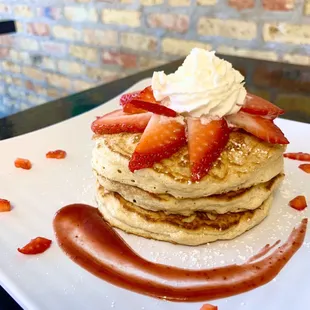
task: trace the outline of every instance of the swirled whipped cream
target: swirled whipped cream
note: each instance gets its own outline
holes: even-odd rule
[[[241,108],[244,102],[246,95],[246,90],[244,86],[244,78],[239,71],[235,70],[230,63],[215,56],[215,52],[206,51],[205,49],[194,48],[176,72],[168,75],[163,72],[154,72],[152,79],[152,87],[155,99],[182,115],[189,115],[193,117],[222,117],[226,115],[237,113]]]

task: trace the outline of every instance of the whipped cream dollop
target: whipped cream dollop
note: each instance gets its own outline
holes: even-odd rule
[[[152,87],[155,99],[182,115],[189,115],[193,117],[222,117],[226,115],[237,113],[241,108],[244,102],[246,95],[246,90],[244,86],[244,78],[239,71],[235,70],[230,63],[217,57],[214,52],[203,50],[205,49],[194,48],[176,72],[168,75],[163,72],[154,72],[152,79]]]

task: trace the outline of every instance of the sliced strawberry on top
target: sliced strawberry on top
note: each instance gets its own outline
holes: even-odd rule
[[[155,98],[153,94],[153,90],[152,90],[151,86],[149,86],[147,87],[141,91],[138,97],[133,100],[137,100],[146,102],[155,103],[159,103]]]
[[[136,133],[143,132],[147,125],[153,113],[130,114],[126,114],[121,110],[117,110],[98,118],[92,123],[91,128],[94,133],[99,134],[111,134],[125,132]]]
[[[241,109],[241,111],[251,114],[262,116],[269,119],[274,119],[280,115],[284,113],[284,110],[280,108],[268,101],[262,98],[252,94],[248,93],[246,97],[245,102]]]
[[[299,211],[300,211],[304,210],[307,206],[307,205],[306,201],[305,196],[300,196],[302,195],[298,196],[293,199],[289,202],[289,205],[293,208]]]
[[[220,155],[224,149],[229,139],[229,129],[226,120],[222,119],[218,120],[213,120],[208,123],[203,124],[200,119],[192,118],[188,118],[187,122],[188,128],[188,138],[189,156],[191,172],[191,179],[195,182],[201,180],[208,172],[211,169],[212,165]]]
[[[39,254],[45,252],[51,245],[52,241],[43,237],[38,237],[36,238],[31,240],[28,244],[21,248],[18,248],[18,251],[23,254],[30,255]]]
[[[129,103],[123,107],[123,111],[129,113],[136,110],[137,111],[147,111],[152,112],[159,115],[163,115],[169,117],[176,117],[177,113],[173,110],[167,107],[157,103],[153,103],[135,100],[134,100]],[[134,106],[135,110],[132,110]]]
[[[127,93],[121,96],[120,101],[122,108],[123,106],[123,111],[126,113],[135,114],[147,112],[145,110],[137,108],[133,105],[132,106],[131,101],[139,97],[139,96],[142,91],[134,91],[136,92],[128,93]]]
[[[130,114],[136,114],[148,112],[146,110],[139,108],[138,108],[133,104],[131,103],[133,102],[130,102],[123,106],[123,112]]]
[[[142,90],[143,91],[138,91],[126,94],[123,95],[120,100],[124,112],[132,114],[142,113],[148,111],[153,112],[153,110],[148,109],[144,109],[144,107],[140,107],[138,102],[137,101],[145,103],[160,104],[154,97],[153,92],[151,86],[149,86]],[[166,113],[156,113],[168,116],[171,116]],[[135,103],[137,104],[133,104],[133,101],[137,102]]]
[[[310,174],[310,164],[303,164],[299,165],[299,168],[305,172]]]
[[[286,138],[282,132],[273,122],[273,121],[262,117],[242,112],[237,112],[239,113],[228,115],[226,118],[229,123],[248,132],[261,139],[267,142],[274,144],[287,144],[290,142]]]
[[[159,103],[154,97],[153,92],[151,86],[149,86],[144,89],[140,91],[137,91],[129,93],[123,94],[120,99],[120,102],[122,106],[124,106],[134,100],[136,100],[153,103]]]
[[[141,92],[142,91],[134,91],[136,92],[127,93],[123,94],[120,99],[121,106],[125,106],[126,104],[131,102],[133,100],[138,97]]]
[[[214,306],[210,304],[205,304],[199,309],[202,310],[218,310],[218,307],[216,306]]]
[[[185,126],[173,118],[169,118],[153,114],[134,152],[129,163],[129,169],[133,172],[140,169],[152,167],[156,163],[171,156],[181,148],[186,145]]]
[[[299,152],[295,153],[285,153],[283,156],[290,159],[302,161],[310,161],[310,154],[308,153]]]

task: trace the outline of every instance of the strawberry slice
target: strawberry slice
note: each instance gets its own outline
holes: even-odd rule
[[[135,100],[134,100],[129,103],[123,107],[123,111],[127,113],[132,113],[132,111],[147,111],[152,112],[159,115],[163,115],[169,117],[176,117],[177,113],[173,110],[167,107],[157,103],[153,103]],[[126,107],[129,106],[129,108]]]
[[[310,161],[310,154],[308,153],[299,152],[295,153],[285,153],[283,156],[290,159],[302,161]]]
[[[310,164],[302,164],[298,166],[300,167],[299,168],[305,172],[308,173],[310,173]]]
[[[99,134],[112,134],[116,133],[127,132],[134,133],[143,132],[147,125],[153,113],[130,114],[126,114],[121,110],[117,110],[107,114],[103,116],[98,118],[92,123],[91,128],[94,133]]]
[[[64,159],[66,157],[67,153],[63,150],[56,150],[54,151],[50,151],[46,154],[46,158],[60,159]]]
[[[241,111],[256,115],[262,116],[269,119],[274,119],[280,115],[284,113],[284,110],[280,108],[268,101],[262,98],[252,94],[248,93],[246,97],[245,102],[241,109]]]
[[[188,118],[187,122],[188,130],[188,138],[189,156],[191,172],[191,179],[195,182],[201,180],[208,172],[211,169],[212,165],[220,155],[224,149],[229,139],[229,129],[226,120],[222,119],[209,121],[209,123],[203,124],[200,119],[192,118]]]
[[[130,93],[125,94],[121,96],[120,101],[122,106],[124,106],[129,103],[133,100],[137,100],[147,102],[154,103],[158,103],[154,97],[153,92],[151,86],[149,86],[147,87],[141,91],[137,91]]]
[[[129,163],[129,169],[133,172],[140,169],[152,167],[155,163],[160,161],[165,158],[169,158],[182,147],[186,145],[185,128],[183,124],[172,118],[169,118],[153,114],[134,152]]]
[[[137,92],[127,93],[121,96],[120,101],[121,105],[123,108],[124,113],[135,114],[147,112],[145,110],[137,108],[133,105],[131,103],[134,99],[138,98],[140,94],[143,91],[135,91]]]
[[[299,211],[300,211],[304,210],[307,206],[307,205],[306,201],[305,196],[298,196],[296,197],[289,202],[289,205],[293,208]]]
[[[133,100],[138,97],[141,92],[142,91],[134,91],[136,92],[127,93],[123,94],[120,99],[120,102],[121,106],[124,106],[129,103]]]
[[[229,123],[248,132],[261,139],[267,142],[274,144],[288,144],[289,142],[284,135],[280,129],[274,124],[272,120],[266,119],[260,116],[252,115],[242,112],[237,112],[239,113],[228,115],[226,118]]]
[[[1,199],[0,197],[0,212],[6,212],[11,210],[11,205],[9,201],[5,199]]]
[[[216,306],[214,306],[210,304],[205,304],[199,309],[202,310],[218,310],[218,307]]]
[[[147,111],[135,107],[135,106],[130,103],[133,100],[139,97],[139,96],[142,91],[134,91],[136,92],[128,93],[127,93],[121,96],[120,101],[122,108],[123,106],[123,111],[126,113],[134,114],[143,113]]]
[[[138,91],[126,94],[123,95],[120,100],[124,112],[132,114],[142,113],[147,111],[154,112],[155,107],[154,109],[153,104],[150,108],[143,108],[146,106],[142,105],[143,106],[139,107],[139,103],[137,101],[145,103],[157,104],[161,104],[154,98],[153,92],[151,86],[147,87],[142,91]],[[170,116],[167,111],[166,113],[155,113],[158,114],[169,116]],[[132,102],[135,101],[135,104]]]
[[[148,86],[140,92],[138,97],[133,100],[137,100],[146,102],[155,103],[159,103],[155,98],[153,94],[153,90],[152,90],[151,86]]]
[[[28,244],[21,248],[18,248],[18,251],[23,254],[30,255],[35,254],[39,254],[45,252],[51,245],[52,241],[43,237],[38,237],[36,238],[31,240]]]
[[[130,102],[123,106],[123,112],[130,114],[136,114],[148,112],[146,110],[139,108],[138,108],[133,104],[131,103],[133,102]]]
[[[28,159],[18,158],[17,158],[14,163],[15,167],[17,168],[21,168],[26,170],[30,170],[32,168],[32,164],[31,163]]]

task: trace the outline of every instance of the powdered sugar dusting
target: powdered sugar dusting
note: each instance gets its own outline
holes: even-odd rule
[[[154,241],[149,241],[139,248],[143,256],[148,259],[157,263],[161,263],[180,267],[194,269],[209,268],[231,264],[242,264],[267,244],[272,244],[279,240],[285,241],[293,228],[306,216],[309,216],[309,211],[299,212],[291,209],[288,205],[289,199],[303,192],[305,185],[303,180],[298,180],[298,175],[296,178],[296,172],[290,170],[286,172],[286,178],[275,195],[274,202],[269,216],[259,225],[248,232],[232,240],[215,242],[196,247],[187,247],[179,245],[171,245],[167,243]],[[306,240],[305,246],[310,253],[310,242]]]

